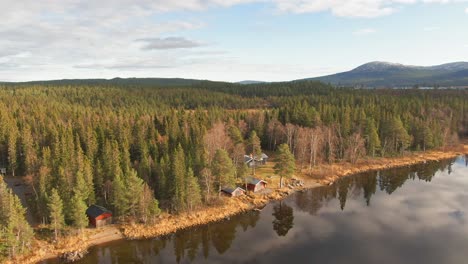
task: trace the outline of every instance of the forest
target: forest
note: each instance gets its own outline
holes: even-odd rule
[[[151,223],[162,210],[173,214],[194,210],[217,203],[220,188],[241,182],[251,173],[244,163],[244,154],[275,153],[283,143],[294,156],[298,170],[307,170],[323,163],[345,162],[356,163],[359,159],[381,156],[398,156],[410,151],[421,151],[455,145],[468,135],[468,90],[368,89],[335,88],[324,83],[308,81],[283,83],[266,83],[246,85],[203,81],[183,83],[179,85],[153,85],[149,82],[92,82],[0,84],[0,168],[6,168],[6,177],[23,177],[32,190],[26,204],[36,223],[50,226],[57,240],[65,229],[81,230],[88,225],[84,212],[89,205],[98,204],[110,209],[118,220]],[[14,256],[29,250],[34,231],[26,220],[26,208],[0,178],[0,258]]]

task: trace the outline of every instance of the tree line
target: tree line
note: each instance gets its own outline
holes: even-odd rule
[[[159,87],[115,85],[97,86],[88,85],[30,84],[0,86],[0,167],[7,167],[7,175],[13,177],[24,176],[33,191],[29,199],[29,208],[39,222],[52,225],[57,237],[63,227],[70,226],[80,229],[87,225],[84,212],[90,204],[100,204],[112,210],[117,218],[149,223],[163,210],[173,213],[188,211],[216,202],[220,188],[242,182],[251,172],[244,163],[244,154],[260,155],[262,151],[277,151],[282,144],[281,153],[290,163],[276,169],[290,175],[291,163],[290,151],[302,170],[322,164],[346,160],[353,163],[366,156],[380,156],[399,155],[410,150],[425,150],[457,143],[459,137],[466,136],[468,120],[467,109],[468,94],[465,90],[433,91],[409,91],[336,89],[324,84],[313,82],[247,85],[199,82],[189,87]],[[16,209],[5,209],[0,216],[3,220]],[[17,251],[20,246],[8,246],[8,252]]]

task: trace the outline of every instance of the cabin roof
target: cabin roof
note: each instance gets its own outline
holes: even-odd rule
[[[244,155],[244,162],[247,163],[248,163],[254,160],[257,161],[261,161],[265,159],[266,159],[270,158],[264,153],[262,153],[259,159],[257,156],[254,156],[252,159],[252,156],[248,155]]]
[[[252,184],[256,185],[261,182],[267,183],[266,181],[252,177],[247,177],[246,180],[248,184]]]
[[[91,205],[86,211],[86,213],[88,216],[96,218],[97,217],[105,213],[109,213],[111,214],[113,213],[109,210],[101,206],[97,205]]]
[[[222,188],[221,191],[232,194],[233,193],[237,190],[240,189],[241,191],[245,191],[245,190],[239,187],[234,188],[230,187],[224,187],[226,188]]]

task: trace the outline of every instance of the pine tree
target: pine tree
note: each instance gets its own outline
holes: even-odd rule
[[[51,226],[54,230],[55,240],[57,241],[60,230],[64,227],[65,223],[64,219],[63,206],[63,202],[58,193],[56,189],[54,188],[51,192],[50,199],[48,203],[49,214]]]
[[[192,170],[190,168],[187,175],[186,187],[187,195],[187,205],[189,210],[191,211],[195,208],[200,205],[202,201],[201,198],[201,192],[199,184],[197,179],[194,175]]]
[[[143,187],[144,181],[140,178],[138,176],[136,171],[132,169],[131,169],[129,173],[126,178],[126,187],[124,191],[124,195],[126,196],[126,200],[128,203],[128,213],[134,217],[136,217],[137,213],[139,210],[138,206],[140,201],[140,197],[139,197],[143,192]]]
[[[74,190],[75,190],[75,196],[76,194],[80,195],[79,199],[83,201],[85,201],[88,199],[90,191],[91,191],[88,184],[85,182],[84,178],[83,173],[79,171],[76,175],[76,182]]]
[[[14,177],[17,166],[17,144],[18,130],[16,124],[12,124],[10,132],[8,135],[8,156],[9,168],[12,173],[13,178]]]
[[[365,133],[366,144],[367,154],[372,156],[373,157],[375,156],[375,152],[379,150],[380,150],[381,146],[379,136],[377,132],[377,128],[376,128],[374,120],[372,118],[368,118],[366,122],[366,126]]]
[[[217,181],[218,189],[218,193],[224,187],[232,186],[235,182],[234,167],[231,159],[226,151],[222,149],[218,149],[215,154],[212,164],[212,173]]]
[[[123,180],[120,174],[116,174],[114,179],[112,183],[112,205],[114,206],[116,213],[117,216],[125,216],[127,213],[129,209],[129,203],[125,185]]]
[[[260,158],[262,153],[261,146],[260,138],[257,135],[256,131],[255,130],[251,132],[251,133],[248,140],[248,150],[254,157],[259,158]]]
[[[295,160],[293,154],[291,153],[287,144],[281,144],[278,148],[277,162],[274,167],[274,172],[280,176],[280,188],[282,188],[282,184],[283,178],[291,178],[295,171]]]
[[[73,226],[79,229],[80,231],[87,226],[88,222],[87,216],[86,215],[86,211],[87,207],[85,203],[82,199],[83,195],[76,191],[71,201],[71,215]]]
[[[185,190],[186,172],[185,155],[180,143],[175,151],[171,161],[171,172],[172,176],[171,183],[171,196],[173,203],[173,205],[177,211],[182,211],[186,209],[186,188]]]
[[[261,146],[261,142],[254,129],[251,133],[248,140],[248,150],[252,156],[253,159],[256,160],[261,158],[262,153]],[[254,163],[252,167],[252,172],[254,176],[255,174],[256,161],[255,160]]]

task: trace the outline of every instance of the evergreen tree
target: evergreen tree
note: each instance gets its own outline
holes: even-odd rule
[[[185,154],[180,144],[179,144],[174,153],[171,163],[171,172],[172,176],[171,185],[171,196],[174,208],[177,210],[186,210],[186,191],[185,187],[186,173]]]
[[[17,168],[17,144],[18,130],[16,124],[12,124],[10,132],[8,135],[8,156],[9,168],[11,172],[13,177],[15,176],[15,172]]]
[[[261,142],[254,129],[251,133],[248,140],[248,150],[254,160],[258,160],[261,158],[262,153],[261,146]],[[252,172],[254,176],[255,174],[256,161],[254,161],[254,165],[252,167]]]
[[[276,174],[280,176],[280,188],[282,188],[283,177],[286,178],[291,178],[295,171],[295,162],[294,155],[291,153],[287,144],[281,144],[278,148],[277,162],[274,167],[274,170]]]
[[[367,154],[372,156],[373,157],[375,156],[375,152],[380,150],[381,146],[379,137],[375,123],[373,119],[372,118],[368,118],[366,122],[365,137]]]
[[[58,190],[54,188],[51,192],[50,199],[48,203],[49,214],[51,227],[53,228],[54,232],[55,240],[57,241],[60,230],[64,227],[65,223],[64,219],[63,206],[63,202],[57,191]]]
[[[187,175],[186,187],[187,195],[187,205],[189,210],[191,211],[195,208],[200,205],[202,201],[201,198],[201,192],[199,184],[197,179],[194,175],[192,170],[190,168]]]
[[[77,190],[74,195],[71,201],[71,215],[73,226],[79,229],[80,231],[88,225],[88,219],[86,215],[86,211],[87,207],[85,203],[82,199],[83,196]]]
[[[114,179],[112,183],[112,204],[114,207],[117,216],[125,216],[129,210],[129,203],[125,185],[121,175],[117,174]]]
[[[222,149],[218,149],[215,154],[212,164],[212,173],[216,180],[219,194],[223,187],[227,187],[231,186],[235,183],[234,168],[232,161],[226,151]]]
[[[143,192],[143,187],[144,181],[140,178],[138,176],[136,171],[132,169],[129,173],[126,178],[126,187],[124,191],[123,189],[124,195],[125,197],[126,195],[126,200],[128,203],[127,207],[129,212],[128,213],[134,217],[136,217],[139,210],[138,206],[140,201],[140,196]]]
[[[76,182],[74,190],[75,190],[75,195],[79,195],[81,197],[77,197],[82,201],[84,201],[88,200],[91,191],[88,184],[85,182],[84,178],[83,173],[79,171],[76,175]]]
[[[251,132],[251,133],[248,140],[248,150],[250,154],[257,158],[260,158],[262,153],[261,146],[260,138],[257,135],[256,131],[255,130]]]

